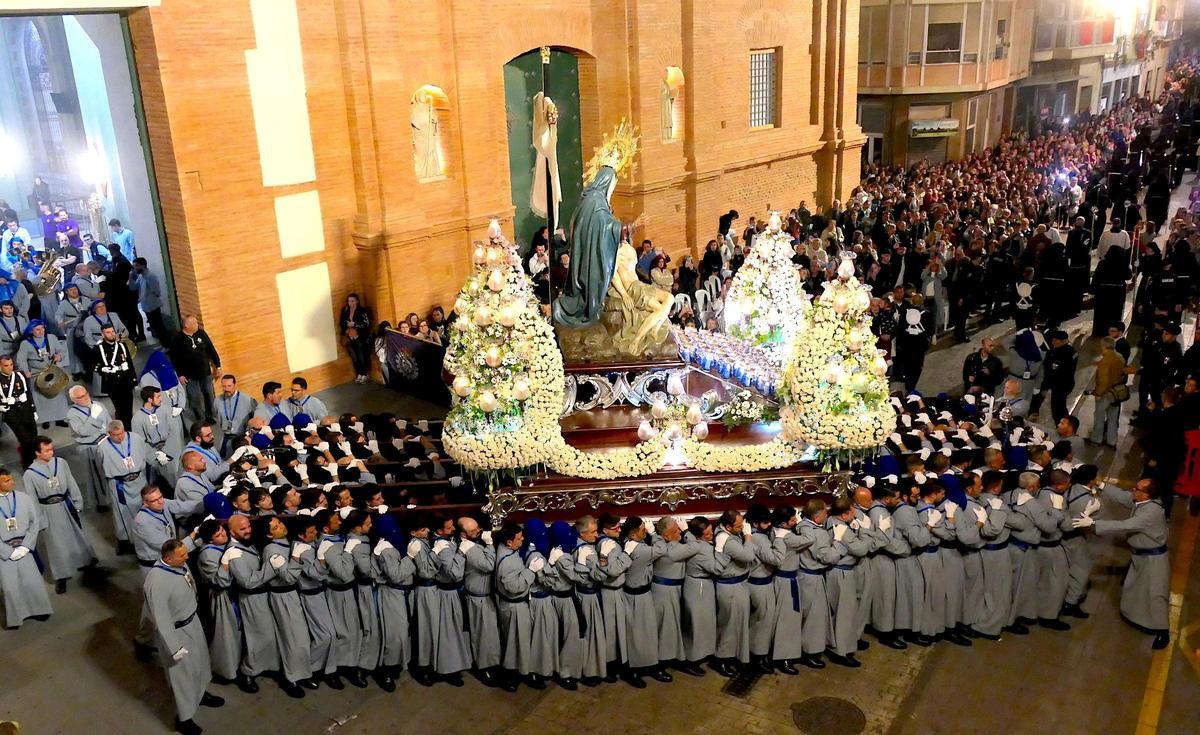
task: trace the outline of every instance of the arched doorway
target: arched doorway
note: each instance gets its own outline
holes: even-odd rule
[[[522,251],[527,250],[535,232],[547,222],[532,211],[530,203],[537,154],[532,144],[534,97],[543,90],[543,72],[540,50],[534,49],[511,60],[504,67],[505,101],[512,200],[515,208],[514,233]],[[567,229],[582,189],[582,160],[579,67],[579,59],[569,50],[551,48],[549,65],[545,75],[545,93],[556,105],[559,113],[557,159],[562,200],[558,219],[560,228]]]

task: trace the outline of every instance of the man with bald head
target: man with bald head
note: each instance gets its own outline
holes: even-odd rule
[[[238,688],[247,693],[256,693],[259,689],[254,677],[264,672],[280,670],[280,657],[276,637],[274,617],[269,604],[269,583],[276,575],[276,568],[264,562],[259,552],[252,544],[252,520],[246,515],[232,515],[227,523],[231,542],[221,558],[221,563],[230,573],[241,619],[245,646],[237,680]],[[287,692],[293,696],[296,692],[292,690]]]
[[[70,451],[64,451],[64,457],[71,467],[72,473],[79,483],[85,507],[105,511],[109,508],[109,490],[100,463],[97,445],[106,436],[107,425],[111,418],[106,408],[92,399],[87,389],[79,385],[70,387],[68,393],[71,404],[67,413],[67,418],[74,444]]]
[[[139,436],[127,431],[123,421],[115,420],[106,425],[107,435],[98,445],[98,452],[104,476],[108,479],[116,508],[115,518],[118,542],[117,554],[127,553],[133,550],[130,543],[134,518],[141,505],[141,490],[147,486],[146,470],[150,454],[146,442]]]
[[[186,451],[181,458],[181,470],[176,486],[176,498],[182,500],[203,500],[204,496],[214,491],[214,486],[205,475],[206,465],[205,459],[199,452]]]
[[[877,587],[875,568],[879,552],[888,542],[887,536],[879,532],[869,515],[874,499],[870,489],[860,484],[853,493],[853,500],[855,513],[854,520],[857,524],[856,531],[859,537],[867,543],[867,554],[859,560],[855,567],[854,574],[855,583],[860,595],[858,603],[858,619],[856,625],[857,636],[856,640],[863,641],[863,634],[868,622]]]
[[[463,584],[467,599],[467,611],[471,649],[476,670],[481,681],[490,686],[500,685],[511,692],[517,689],[517,681],[510,677],[502,677],[497,670],[501,663],[501,647],[497,607],[493,595],[493,576],[496,566],[496,552],[492,545],[490,532],[485,535],[472,517],[461,517],[457,522],[460,538],[458,551],[464,558]]]

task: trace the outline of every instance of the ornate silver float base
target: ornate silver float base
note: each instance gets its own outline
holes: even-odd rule
[[[749,500],[757,496],[794,497],[821,495],[842,496],[850,487],[850,472],[825,473],[808,470],[778,470],[748,475],[714,475],[711,480],[702,475],[675,479],[654,475],[644,478],[631,478],[586,483],[572,478],[541,478],[525,487],[503,487],[490,491],[488,503],[483,508],[497,527],[511,512],[540,513],[569,510],[584,502],[593,510],[605,506],[625,506],[635,504],[651,504],[663,508],[665,513],[674,511],[687,502],[701,500],[722,500],[740,497]]]

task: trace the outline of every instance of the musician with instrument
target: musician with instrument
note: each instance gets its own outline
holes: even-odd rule
[[[67,426],[68,401],[64,393],[70,378],[60,366],[66,362],[66,349],[61,339],[47,332],[42,320],[34,320],[27,325],[16,353],[16,366],[32,383],[34,404],[42,428],[48,428],[51,421],[62,427]]]
[[[0,356],[0,412],[6,425],[12,430],[18,441],[21,464],[23,468],[29,466],[34,448],[34,441],[37,435],[36,418],[30,382],[16,368],[12,357],[6,354]]]
[[[19,314],[16,306],[12,300],[0,301],[0,354],[14,356],[22,337],[29,320]],[[24,288],[20,283],[16,283],[16,289]]]
[[[118,315],[109,312],[107,305],[102,299],[93,302],[89,310],[89,315],[84,319],[80,328],[83,346],[87,349],[86,354],[80,354],[85,368],[85,373],[92,373],[96,369],[98,357],[97,347],[103,339],[102,330],[107,326],[113,328],[119,340],[127,334],[124,323]],[[131,417],[132,411],[132,404],[128,408]],[[117,407],[118,415],[122,407]]]

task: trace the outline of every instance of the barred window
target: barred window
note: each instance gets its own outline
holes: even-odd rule
[[[753,50],[750,57],[750,128],[777,126],[777,54],[775,49]]]

